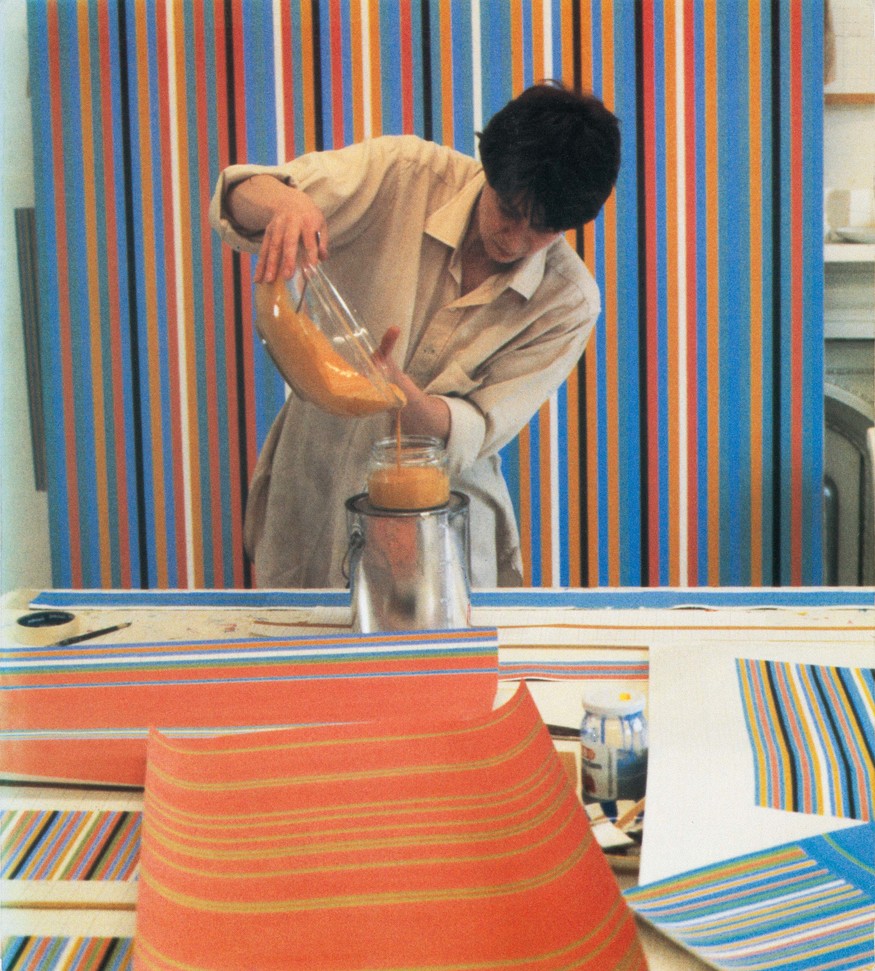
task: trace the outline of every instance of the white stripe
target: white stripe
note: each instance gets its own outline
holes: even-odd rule
[[[158,668],[174,662],[193,661],[200,662],[221,661],[226,662],[239,660],[245,663],[250,660],[271,659],[279,661],[296,658],[314,658],[320,660],[333,660],[337,658],[357,655],[388,654],[406,650],[405,645],[390,645],[351,646],[338,652],[327,652],[323,649],[270,650],[266,649],[195,651],[181,650],[177,653],[167,654],[108,655],[84,659],[77,657],[56,660],[48,659],[34,660],[2,667],[5,676],[30,672],[42,668],[56,668],[79,667],[93,668],[134,666],[145,663]],[[457,646],[442,646],[439,650],[443,656],[469,651],[470,643]],[[429,650],[429,645],[417,645],[417,653]]]
[[[853,917],[837,920],[833,923],[826,924],[823,928],[818,928],[813,937],[811,931],[806,932],[804,926],[795,933],[791,933],[769,941],[732,947],[722,945],[703,948],[706,957],[719,955],[722,959],[728,959],[761,953],[779,952],[785,948],[799,942],[833,936],[842,930],[871,925],[875,912],[875,908],[868,908],[860,914]],[[872,967],[868,964],[856,965],[861,970]]]
[[[553,49],[552,26],[552,4],[548,1],[543,4],[543,28],[544,42],[543,75],[544,80],[553,78]],[[541,80],[535,77],[535,81]]]
[[[685,179],[685,124],[684,109],[685,91],[684,68],[684,0],[675,0],[676,31],[675,64],[677,82],[675,111],[677,122],[676,131],[677,185],[677,253],[678,387],[678,446],[679,454],[678,483],[679,517],[677,542],[679,551],[679,586],[689,585],[690,567],[688,556],[689,531],[688,527],[689,491],[687,456],[689,447],[687,421],[687,357],[686,242],[687,231],[685,205],[686,184]]]
[[[549,399],[551,464],[550,474],[551,502],[551,564],[553,581],[551,585],[555,587],[561,586],[561,548],[567,537],[562,537],[560,529],[560,492],[559,459],[560,442],[559,437],[559,411],[558,392],[554,392]],[[574,497],[568,496],[568,503],[574,501]]]
[[[281,164],[287,161],[285,157],[285,137],[284,104],[285,83],[282,39],[281,0],[273,0],[272,14],[273,28],[273,50],[275,89],[275,120],[277,136],[276,147],[276,162]]]
[[[809,689],[802,682],[799,665],[784,665],[800,704],[800,716],[810,737],[813,748],[812,771],[817,778],[816,789],[822,793],[823,804],[819,806],[816,797],[813,812],[831,815],[843,815],[838,803],[844,803],[844,793],[835,791],[828,769],[829,764],[833,761],[827,754],[823,746],[821,733],[812,708]],[[801,758],[806,753],[799,753]]]
[[[481,62],[481,37],[480,0],[471,0],[472,65],[473,122],[475,131],[481,131],[483,124],[482,85]]]
[[[184,580],[186,587],[193,588],[195,579],[194,552],[192,482],[189,429],[189,408],[187,374],[187,357],[185,339],[188,323],[185,301],[184,274],[184,263],[182,254],[181,215],[181,174],[179,144],[179,122],[177,110],[176,59],[174,18],[177,5],[174,0],[166,0],[167,24],[168,76],[170,119],[171,173],[176,285],[177,324],[178,330],[177,349],[179,360],[180,418],[184,505],[184,517],[186,544],[186,576]]]
[[[672,921],[672,926],[693,928],[698,925],[712,923],[716,921],[724,922],[728,919],[754,914],[765,909],[771,909],[778,905],[803,901],[807,898],[823,896],[827,890],[854,889],[842,879],[835,879],[810,888],[783,895],[779,895],[754,903],[725,909],[699,917],[676,922]],[[756,878],[755,874],[752,879]]]

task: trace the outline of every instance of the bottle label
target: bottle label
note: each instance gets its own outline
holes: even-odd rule
[[[646,784],[647,762],[647,752],[640,753],[624,749],[616,749],[606,745],[584,740],[582,744],[582,767],[583,795],[585,799],[603,801],[622,799],[630,799],[637,800],[643,796]]]

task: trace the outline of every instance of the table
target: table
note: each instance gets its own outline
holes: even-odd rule
[[[688,665],[698,651],[717,655],[740,647],[792,656],[796,650],[827,662],[848,652],[875,651],[875,590],[854,588],[841,590],[698,590],[475,591],[472,601],[472,625],[497,628],[504,686],[517,677],[536,678],[529,685],[546,723],[573,728],[579,718],[581,681],[598,675],[647,693],[653,663],[676,673],[679,651]],[[1,619],[4,642],[9,639],[16,618],[30,607],[61,607],[76,613],[85,631],[129,621],[131,627],[102,637],[100,643],[287,637],[349,630],[348,595],[340,591],[19,591],[4,598]],[[4,880],[3,935],[131,937],[134,927],[136,886],[131,880],[108,891],[90,887],[77,901],[41,880],[40,906],[21,906],[27,900]],[[660,798],[648,799],[642,868],[653,877],[694,864],[713,842],[711,832],[690,836],[689,821],[679,816],[661,779],[653,779]],[[86,809],[135,814],[143,802],[140,791],[22,785],[20,781],[2,788],[3,808]],[[642,939],[653,971],[705,967],[700,962],[642,924]],[[651,763],[663,777],[670,774],[671,752],[651,750]],[[651,694],[649,717],[657,725],[667,717]],[[617,867],[621,887],[635,883],[636,873]],[[683,864],[671,871],[673,858]],[[779,823],[768,838],[782,831]]]

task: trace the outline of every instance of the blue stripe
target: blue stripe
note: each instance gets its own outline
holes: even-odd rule
[[[750,288],[750,223],[750,156],[747,21],[730,5],[716,6],[718,45],[718,142],[720,195],[719,256],[720,352],[720,578],[729,585],[750,584],[749,546],[744,540],[750,535],[750,498],[747,490],[739,487],[739,482],[750,480]]]
[[[62,374],[60,342],[56,332],[56,324],[60,316],[60,299],[56,260],[46,258],[38,260],[40,296],[40,331],[49,338],[40,340],[42,388],[47,415],[55,415],[57,420],[44,422],[47,471],[51,500],[48,504],[52,582],[56,585],[69,585],[72,576],[71,563],[67,453],[63,436],[63,388],[58,376]],[[57,205],[53,172],[59,161],[53,154],[49,59],[42,54],[49,49],[47,10],[43,4],[26,5],[27,15],[31,94],[31,117],[35,140],[41,149],[34,152],[34,182],[39,188],[36,194],[36,233],[39,253],[50,254],[58,251],[55,217]]]
[[[459,151],[472,156],[477,155],[474,128],[473,66],[472,40],[473,31],[470,0],[451,0],[452,32],[454,147]]]
[[[403,130],[402,88],[400,58],[400,13],[397,5],[382,3],[379,6],[381,68],[381,89],[383,128],[382,134],[402,134]]]
[[[794,607],[799,608],[838,607],[863,609],[875,616],[875,587],[781,588],[704,588],[552,589],[514,589],[476,590],[472,591],[472,605],[476,607],[514,607],[635,609],[639,608],[660,609],[679,607],[736,607],[746,609],[765,607]],[[68,590],[59,589],[40,592],[29,602],[32,609],[101,607],[106,608],[163,607],[263,609],[269,607],[342,607],[349,604],[349,590]]]

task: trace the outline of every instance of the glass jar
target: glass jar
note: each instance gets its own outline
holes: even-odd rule
[[[255,290],[256,332],[284,379],[298,396],[332,414],[354,417],[402,407],[407,401],[400,389],[389,381],[374,360],[375,345],[366,328],[357,321],[321,265],[300,265],[291,279],[257,284]]]
[[[416,510],[436,508],[447,504],[450,497],[450,485],[445,448],[439,439],[427,436],[399,435],[379,440],[372,445],[367,474],[368,495],[372,505],[379,508],[397,510]]]
[[[645,700],[642,694],[604,687],[589,690],[583,700],[584,713],[580,729],[582,768],[582,794],[584,802],[614,802],[618,800],[639,800],[645,795],[648,751],[648,734],[644,708]]]

